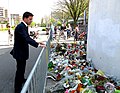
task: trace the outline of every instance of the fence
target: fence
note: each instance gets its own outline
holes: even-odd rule
[[[42,50],[39,55],[37,60],[30,74],[29,75],[27,80],[23,87],[22,91],[20,92],[23,93],[27,93],[25,92],[30,93],[44,93],[45,91],[44,87],[45,88],[46,79],[47,65],[47,64],[49,60],[50,50],[51,33],[50,31],[48,40],[46,44],[47,44],[47,47],[42,49]]]

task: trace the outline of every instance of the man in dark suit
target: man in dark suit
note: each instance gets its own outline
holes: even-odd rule
[[[25,69],[26,65],[26,61],[29,57],[29,44],[37,48],[39,45],[43,47],[45,47],[45,45],[41,42],[37,42],[31,38],[30,37],[28,33],[28,25],[30,25],[32,21],[33,17],[33,14],[29,12],[25,12],[23,15],[23,20],[20,24],[19,23],[15,29],[14,36],[15,36],[14,39],[14,46],[11,52],[10,53],[13,57],[14,58],[16,59],[17,64],[16,68],[17,67],[15,78],[15,82],[14,87],[15,89],[15,93],[20,93],[21,89],[22,89],[22,84],[24,83],[26,79],[24,77]]]

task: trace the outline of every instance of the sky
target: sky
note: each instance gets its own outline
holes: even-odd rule
[[[4,7],[8,9],[10,12],[8,13],[16,13],[21,15],[21,17],[23,13],[27,11],[28,11],[34,14],[34,16],[33,21],[37,22],[41,22],[38,20],[42,20],[40,19],[45,16],[50,15],[51,12],[54,7],[55,3],[57,0],[0,0],[0,7]]]

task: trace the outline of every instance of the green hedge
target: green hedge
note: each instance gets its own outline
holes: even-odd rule
[[[8,28],[0,28],[0,31],[4,31],[8,30]]]
[[[43,28],[42,31],[46,31],[46,28]]]
[[[7,28],[0,28],[0,31],[7,31],[9,29]],[[13,30],[16,28],[11,28]]]

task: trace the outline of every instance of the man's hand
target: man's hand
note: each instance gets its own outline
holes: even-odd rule
[[[46,44],[42,42],[38,42],[40,43],[39,44],[44,45]]]
[[[38,42],[40,47],[46,47],[46,44],[42,42]]]
[[[40,45],[40,47],[46,48],[46,45]]]

